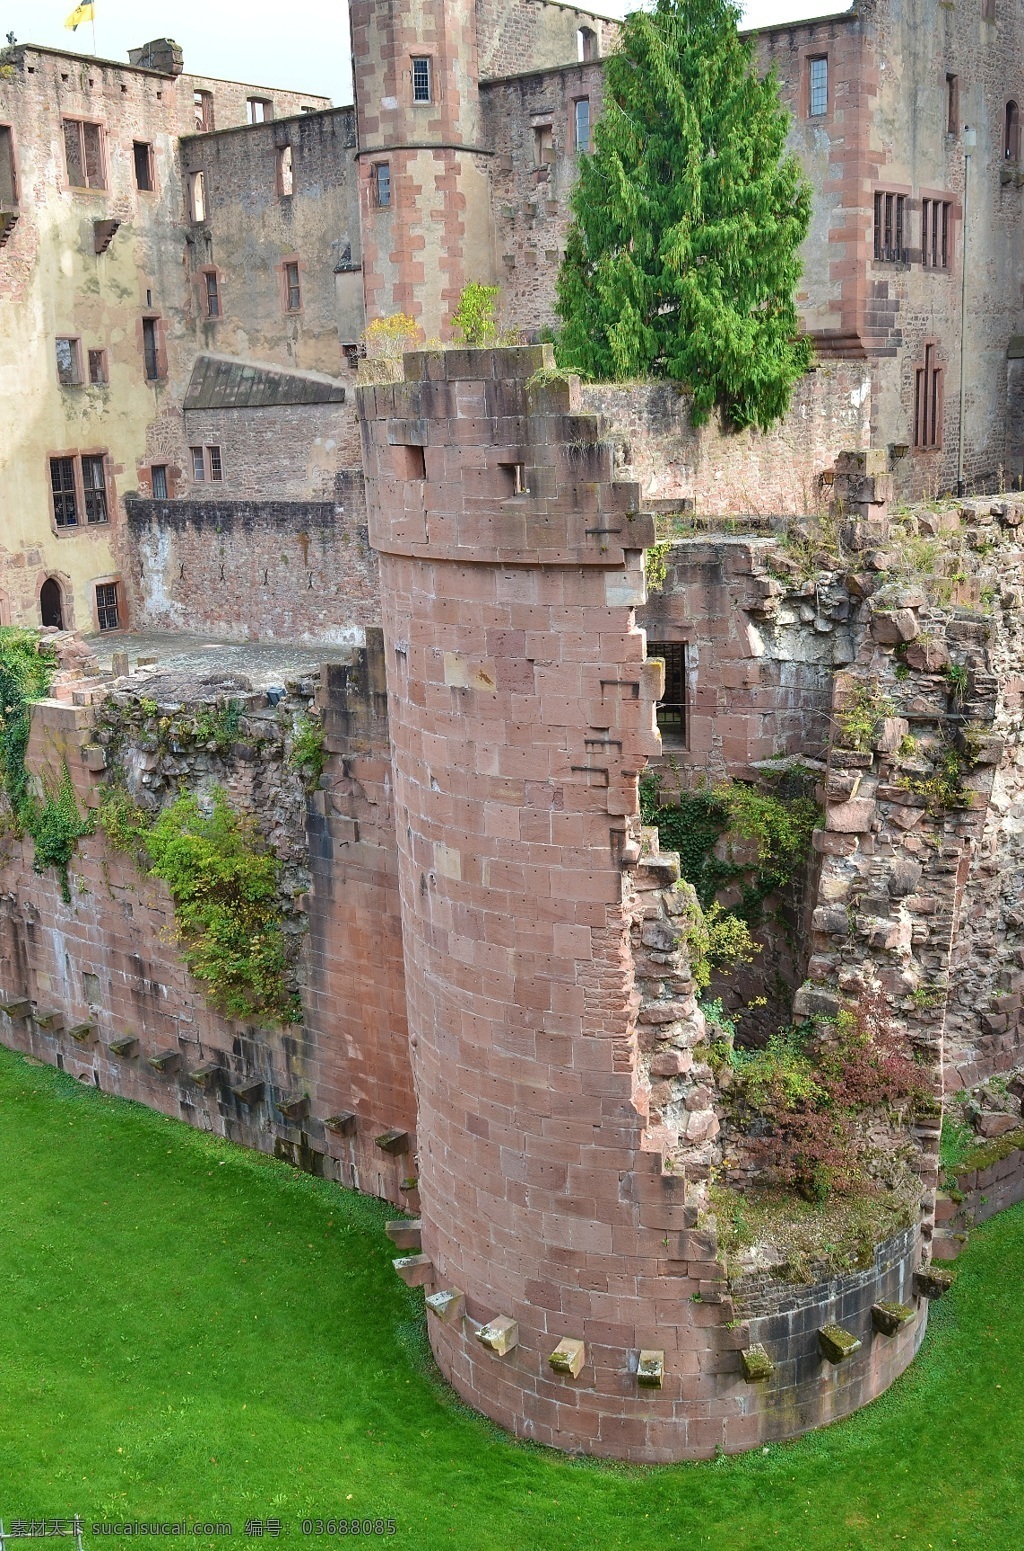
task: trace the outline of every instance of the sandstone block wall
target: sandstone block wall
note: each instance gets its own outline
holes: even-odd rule
[[[128,501],[124,570],[135,629],[198,632],[226,640],[267,639],[362,643],[366,629],[379,621],[377,569],[364,524],[362,475],[338,476],[334,501],[177,501],[166,503],[135,499]]]

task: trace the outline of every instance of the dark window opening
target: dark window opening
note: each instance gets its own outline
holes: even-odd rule
[[[108,383],[108,373],[106,351],[102,349],[89,349],[88,354],[89,380],[92,385],[104,385]]]
[[[160,366],[158,344],[157,324],[156,320],[147,318],[142,321],[143,337],[144,365],[146,380],[153,381],[160,379]]]
[[[197,132],[208,132],[213,129],[213,98],[210,92],[197,89],[194,93],[194,116],[195,128]]]
[[[574,105],[574,128],[575,148],[578,153],[587,153],[590,149],[590,137],[591,131],[589,98],[577,99]]]
[[[152,466],[151,473],[153,499],[164,500],[168,499],[167,466]]]
[[[665,665],[665,688],[663,698],[658,702],[656,715],[659,730],[676,738],[685,738],[687,730],[686,701],[686,643],[648,643],[648,658],[663,658]]]
[[[248,123],[252,125],[259,124],[270,121],[273,116],[273,105],[271,99],[258,98],[254,97],[247,100],[247,115]]]
[[[63,594],[59,583],[53,577],[49,577],[43,582],[40,592],[40,614],[42,627],[64,630]]]
[[[50,459],[50,472],[55,522],[58,527],[69,527],[78,525],[78,514],[75,473],[75,459],[70,457],[63,457]]]
[[[285,302],[287,312],[297,312],[301,310],[301,298],[300,271],[298,262],[291,261],[284,264]]]
[[[499,465],[506,487],[505,494],[509,497],[521,496],[529,493],[527,484],[526,469],[525,465],[521,463]]]
[[[294,192],[294,175],[292,146],[288,145],[278,149],[278,192],[283,197],[291,197]]]
[[[206,477],[205,472],[205,464],[204,449],[202,446],[194,447],[190,448],[193,470],[193,479],[198,482],[204,482]]]
[[[876,192],[874,198],[874,259],[881,261],[904,262],[906,258],[904,237],[906,198],[903,194]]]
[[[948,269],[950,262],[950,222],[951,202],[925,199],[922,202],[922,265],[929,268]]]
[[[583,27],[578,30],[577,38],[578,42],[578,62],[588,62],[598,58],[598,40],[596,31],[589,27]]]
[[[1011,100],[1007,102],[1005,110],[1004,145],[1004,156],[1006,160],[1016,161],[1020,160],[1020,115],[1017,103]]]
[[[546,178],[548,174],[548,168],[555,160],[553,130],[551,124],[534,126],[534,154],[535,164],[541,176]]]
[[[120,629],[117,583],[98,584],[95,589],[98,626],[101,632]]]
[[[206,316],[212,319],[217,319],[220,315],[219,281],[217,273],[213,271],[205,271],[204,276],[205,306]]]
[[[827,55],[809,59],[809,116],[824,116],[828,110],[828,62]]]
[[[915,376],[915,403],[914,446],[920,448],[937,448],[942,446],[942,369],[936,363],[936,346],[926,345],[923,367],[917,369]]]
[[[12,132],[8,126],[0,125],[0,206],[9,206],[17,203],[17,192],[14,161]]]
[[[958,134],[959,122],[959,99],[958,76],[954,74],[947,74],[946,78],[947,98],[947,118],[946,133],[953,135]]]
[[[59,383],[63,386],[78,386],[82,381],[79,341],[74,338],[56,338],[56,360]]]
[[[413,97],[414,103],[430,103],[432,99],[431,62],[429,57],[413,58],[412,65]]]
[[[100,125],[74,120],[64,120],[63,125],[68,179],[72,187],[102,189],[106,186],[103,172]]]
[[[104,459],[100,456],[82,456],[82,473],[84,501],[86,520],[89,524],[104,523],[108,520],[107,499],[105,481]]]
[[[383,209],[391,207],[391,171],[389,163],[383,162],[374,165],[373,172],[373,187],[374,203],[377,208]]]
[[[189,181],[190,211],[191,220],[195,223],[200,224],[206,222],[206,209],[205,178],[202,171],[191,173]]]
[[[421,446],[415,445],[407,445],[396,448],[397,477],[412,481],[422,481],[426,479],[425,449]]]
[[[136,186],[140,191],[153,191],[154,185],[152,159],[152,148],[150,144],[136,141],[134,145],[134,159]]]

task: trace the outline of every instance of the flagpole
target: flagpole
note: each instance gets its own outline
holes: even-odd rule
[[[95,18],[94,11],[91,20],[92,32],[93,48],[94,56],[98,57],[96,38]]]

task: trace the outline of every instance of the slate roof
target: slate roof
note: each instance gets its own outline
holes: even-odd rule
[[[343,385],[326,377],[257,366],[234,360],[203,355],[198,358],[184,400],[184,410],[217,409],[250,409],[287,405],[345,403],[346,391]]]

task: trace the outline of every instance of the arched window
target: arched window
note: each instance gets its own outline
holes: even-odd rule
[[[64,630],[64,606],[61,586],[55,578],[49,577],[43,582],[40,592],[40,613],[42,627],[54,627],[60,630]]]
[[[596,32],[591,27],[583,27],[578,30],[578,59],[582,62],[588,62],[594,60],[598,57],[598,41]]]
[[[1016,161],[1020,159],[1020,115],[1017,103],[1011,100],[1007,102],[1005,112],[1004,156],[1007,160]]]

